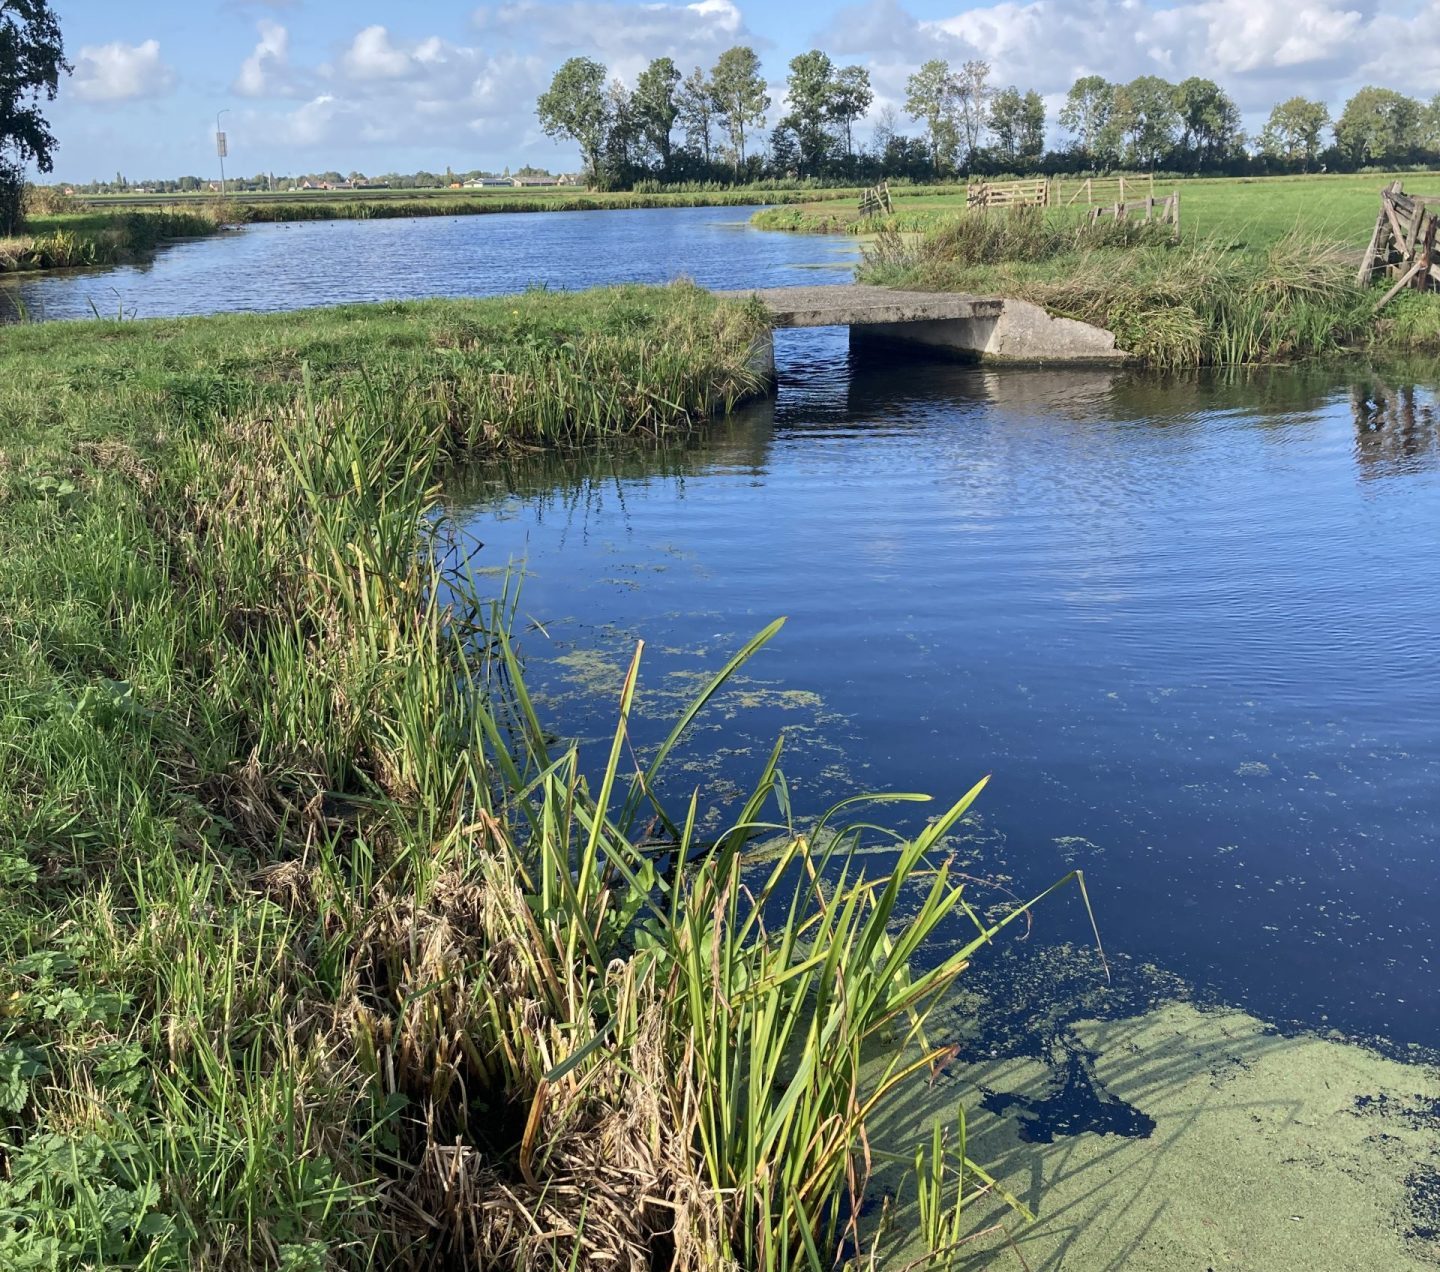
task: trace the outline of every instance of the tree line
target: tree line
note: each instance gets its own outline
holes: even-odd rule
[[[955,66],[942,59],[929,60],[907,79],[903,112],[918,130],[907,132],[898,110],[887,105],[876,116],[868,144],[857,146],[854,127],[875,101],[867,68],[837,65],[820,49],[790,59],[782,113],[775,118],[769,87],[754,49],[739,45],[722,53],[713,66],[683,73],[670,57],[655,58],[629,87],[592,58],[574,57],[562,64],[535,107],[545,133],[578,145],[589,181],[600,188],[625,188],[648,182],[740,182],[794,178],[848,182],[904,177],[919,181],[1010,173],[1019,175],[1127,169],[1240,174],[1323,170],[1348,171],[1372,165],[1406,165],[1440,161],[1440,95],[1426,103],[1380,86],[1360,89],[1333,121],[1326,103],[1296,96],[1276,105],[1259,134],[1246,136],[1235,100],[1211,78],[1191,77],[1175,83],[1150,74],[1119,84],[1091,74],[1072,84],[1056,121],[1066,137],[1058,148],[1049,148],[1045,101],[1037,91],[995,84],[989,63],[974,59]]]

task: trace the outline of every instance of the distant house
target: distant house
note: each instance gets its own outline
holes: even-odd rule
[[[299,183],[299,188],[303,190],[315,190],[323,188],[322,184],[311,180],[307,178]]]
[[[513,186],[518,188],[537,187],[551,187],[561,184],[560,180],[555,176],[516,176],[511,179]]]
[[[503,187],[508,188],[513,185],[512,179],[507,177],[487,176],[477,177],[465,182],[465,188],[482,188]]]

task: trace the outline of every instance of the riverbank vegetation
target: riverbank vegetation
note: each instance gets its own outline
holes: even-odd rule
[[[313,1269],[470,1266],[571,1269],[825,1268],[851,1257],[873,1152],[866,1125],[945,1053],[927,1031],[930,1009],[982,944],[1025,909],[981,921],[944,863],[943,840],[980,788],[863,868],[842,807],[810,826],[793,822],[776,747],[725,833],[697,843],[699,793],[666,801],[665,762],[714,687],[776,634],[777,622],[738,652],[655,752],[633,757],[628,729],[642,660],[626,675],[609,762],[586,774],[557,722],[530,706],[511,590],[480,587],[439,499],[448,464],[503,447],[572,444],[681,427],[755,388],[747,357],[764,319],[751,308],[680,286],[170,321],[19,326],[0,334],[0,866],[0,1264],[30,1270],[93,1266]],[[992,1185],[963,1155],[963,1138],[920,1151],[930,1213]],[[909,959],[942,922],[973,932],[912,972]]]
[[[1141,221],[1088,223],[1036,207],[952,216],[918,237],[887,229],[872,241],[858,275],[863,282],[921,290],[964,291],[1029,300],[1052,312],[1114,331],[1118,345],[1158,368],[1283,361],[1334,353],[1355,345],[1406,348],[1440,347],[1440,304],[1433,295],[1409,293],[1379,321],[1374,314],[1377,293],[1354,282],[1358,251],[1296,230],[1274,238],[1261,233],[1251,245]]]
[[[668,189],[590,192],[582,190],[442,192],[433,197],[380,197],[358,196],[327,198],[292,196],[264,200],[236,199],[237,221],[257,223],[339,219],[375,219],[432,216],[462,216],[500,213],[573,212],[657,208],[716,207],[751,207],[761,203],[818,202],[859,197],[859,188],[827,188],[814,186],[785,189],[750,186],[734,188],[697,188],[690,190]]]
[[[234,208],[217,200],[199,201],[184,207],[95,211],[85,209],[73,199],[41,186],[29,188],[18,232],[0,239],[0,273],[111,265],[134,259],[170,240],[214,233],[234,220]]]

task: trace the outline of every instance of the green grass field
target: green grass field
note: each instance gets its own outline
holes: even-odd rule
[[[1180,195],[1180,227],[1136,220],[1088,222],[1083,206],[1065,206],[1066,186],[1059,189],[1060,206],[966,211],[958,196],[901,195],[891,216],[859,225],[870,237],[859,277],[866,282],[895,287],[995,295],[1034,302],[1054,315],[1076,319],[1113,331],[1120,346],[1153,366],[1170,367],[1284,361],[1365,348],[1412,351],[1440,344],[1440,297],[1408,291],[1377,311],[1383,284],[1356,285],[1356,269],[1375,222],[1386,174],[1244,180],[1198,180],[1155,187],[1157,198],[1176,190]],[[806,229],[824,226],[832,212],[820,206],[762,212],[760,224],[791,218]],[[1426,194],[1434,174],[1406,177],[1410,190]]]
[[[1440,173],[1362,174],[1250,178],[1201,178],[1153,183],[1156,197],[1180,191],[1182,228],[1206,238],[1251,247],[1268,246],[1296,229],[1319,240],[1363,247],[1374,224],[1381,187],[1398,176],[1412,193],[1440,193]],[[766,228],[835,233],[871,232],[887,224],[906,231],[921,231],[966,212],[963,188],[942,193],[920,187],[894,190],[895,217],[863,220],[857,208],[840,209],[825,201],[757,212],[754,223]],[[1061,180],[1057,187],[1060,204],[1079,188],[1080,182]],[[1149,186],[1136,179],[1137,197],[1143,197]],[[1079,218],[1084,210],[1076,205],[1068,213]]]

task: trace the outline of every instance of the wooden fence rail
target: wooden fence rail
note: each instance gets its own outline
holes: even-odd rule
[[[1133,196],[1139,191],[1143,191],[1144,197],[1154,197],[1154,178],[1152,172],[1142,177],[1085,178],[1067,198],[1055,200],[1066,206],[1080,204],[1090,206],[1127,203],[1127,193]]]
[[[1051,205],[1049,180],[1041,179],[1000,183],[985,182],[966,185],[966,203],[968,208],[1010,207],[1028,205],[1045,207]]]
[[[1118,220],[1127,220],[1143,210],[1143,221],[1158,219],[1163,223],[1173,225],[1178,233],[1180,214],[1180,194],[1176,191],[1160,200],[1152,196],[1129,202],[1119,202],[1107,207],[1097,206],[1090,209],[1088,216],[1089,223],[1093,224],[1106,217]]]
[[[865,191],[860,200],[859,209],[862,218],[884,214],[893,214],[893,204],[888,186],[888,180],[884,180],[875,186]]]
[[[1397,280],[1376,305],[1377,311],[1390,302],[1402,289],[1433,290],[1440,282],[1440,255],[1437,251],[1437,213],[1430,208],[1440,207],[1440,196],[1422,196],[1405,194],[1402,181],[1396,180],[1382,190],[1380,209],[1370,243],[1357,274],[1357,285],[1368,286],[1381,271]]]

